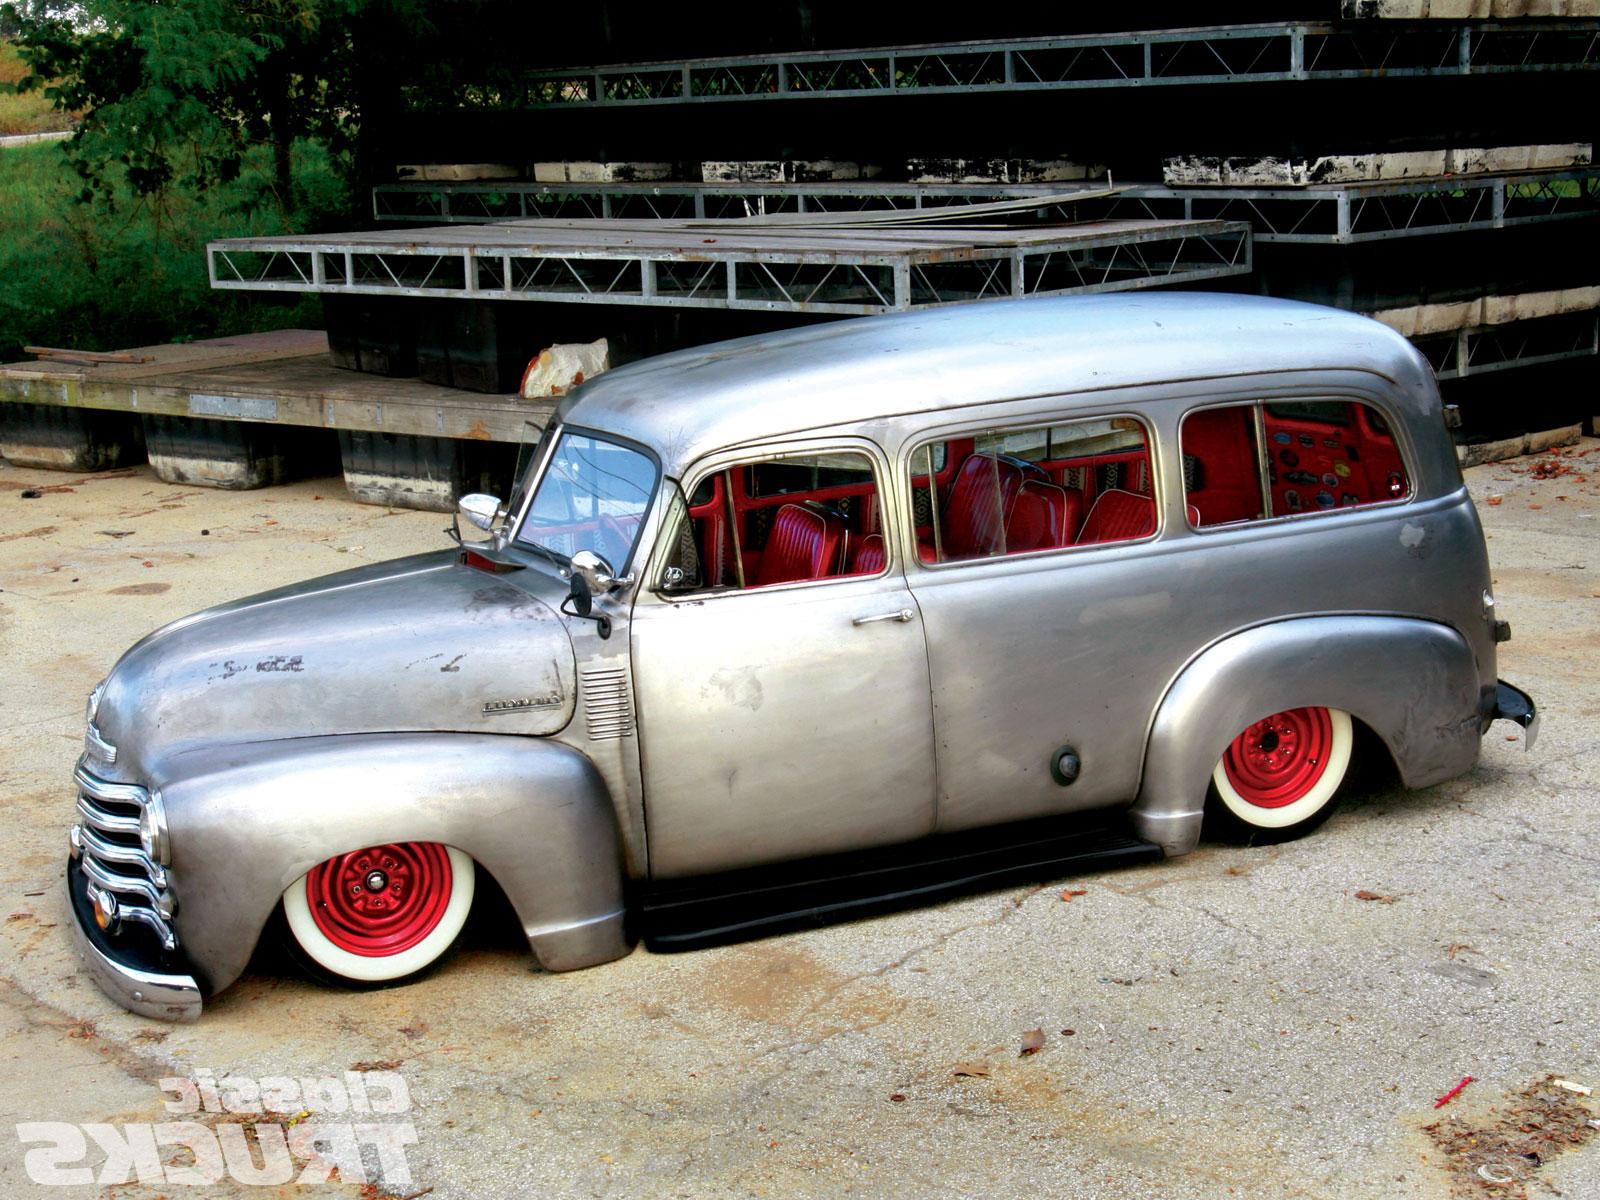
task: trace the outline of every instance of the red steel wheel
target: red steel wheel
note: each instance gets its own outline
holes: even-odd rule
[[[1267,829],[1286,829],[1315,817],[1332,799],[1348,769],[1353,741],[1353,726],[1348,712],[1322,707],[1303,707],[1272,714],[1250,725],[1229,744],[1213,771],[1213,784],[1229,812],[1244,824]]]
[[[460,851],[437,843],[409,842],[373,846],[336,856],[314,867],[284,892],[284,913],[296,944],[318,967],[339,977],[361,983],[386,982],[412,975],[431,965],[452,945],[465,923],[474,891],[475,876],[472,859]]]

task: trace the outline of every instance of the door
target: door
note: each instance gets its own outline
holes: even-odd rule
[[[1175,668],[1169,652],[1181,619],[1172,570],[1155,551],[1160,512],[1149,428],[1131,415],[956,428],[912,449],[909,468],[919,561],[910,580],[928,636],[939,780],[939,833],[1130,802],[1137,790],[1150,711]],[[1079,775],[1065,783],[1051,769],[1068,747],[1079,757]]]
[[[935,785],[929,673],[921,617],[888,533],[881,454],[856,445],[805,448],[709,469],[663,532],[674,552],[652,562],[660,576],[634,608],[630,631],[651,869],[655,878],[678,877],[912,840],[932,831]]]

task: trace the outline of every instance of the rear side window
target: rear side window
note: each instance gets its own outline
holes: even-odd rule
[[[995,557],[1076,546],[1136,540],[1153,535],[1157,527],[1157,505],[1153,487],[1147,430],[1136,418],[1118,416],[1029,428],[987,431],[922,444],[911,455],[913,508],[920,559],[932,563]]]
[[[1200,410],[1186,416],[1181,433],[1187,513],[1191,525],[1202,528],[1270,518],[1337,510],[1403,499],[1411,493],[1410,479],[1394,435],[1378,411],[1358,401],[1295,401],[1236,405]]]

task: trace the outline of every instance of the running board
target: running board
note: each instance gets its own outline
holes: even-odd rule
[[[951,835],[895,848],[804,861],[655,886],[642,897],[640,912],[643,943],[654,952],[673,952],[741,941],[920,906],[938,900],[1163,858],[1160,846],[1131,837],[1124,828],[1101,825],[1065,829],[1056,821],[1045,828],[1036,822],[990,833]]]

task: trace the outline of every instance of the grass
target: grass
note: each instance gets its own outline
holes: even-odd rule
[[[44,132],[65,129],[67,122],[63,114],[54,111],[49,101],[36,91],[20,95],[11,93],[8,89],[27,74],[27,69],[11,42],[0,40],[0,136]]]
[[[172,196],[160,203],[125,200],[116,211],[74,202],[79,184],[58,143],[44,143],[0,149],[0,362],[20,359],[24,344],[104,350],[294,326],[321,327],[321,311],[314,297],[272,296],[212,291],[208,284],[204,248],[210,238],[299,232],[337,223],[344,208],[344,193],[325,149],[314,143],[295,146],[295,176],[304,196],[292,228],[269,193],[270,169],[265,152],[248,162],[242,177],[202,197]]]

